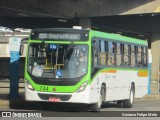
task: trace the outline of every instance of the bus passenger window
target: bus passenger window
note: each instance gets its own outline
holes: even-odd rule
[[[119,43],[117,43],[117,48],[116,52],[117,50],[116,55],[116,65],[119,66],[122,64],[122,57],[121,44]]]
[[[112,66],[115,65],[115,50],[116,44],[113,42],[109,42],[108,45],[108,65]]]
[[[131,45],[131,67],[135,67],[136,65],[135,50],[135,46],[133,45]]]
[[[137,49],[137,65],[138,67],[142,67],[143,62],[142,59],[143,59],[142,56],[142,47],[138,46]]]
[[[129,62],[129,66],[131,66],[131,45],[128,45],[128,52]]]
[[[102,40],[100,42],[100,65],[106,65],[106,47],[105,42],[106,41]]]
[[[129,48],[128,44],[124,44],[124,59],[123,66],[129,66]]]
[[[94,46],[93,50],[94,52],[94,62],[93,60],[94,64],[95,68],[98,64],[98,59],[97,50]]]
[[[143,58],[144,56],[143,67],[147,67],[147,48],[145,47],[143,48],[144,52],[143,51],[144,55]]]
[[[98,49],[97,42],[98,41],[93,41],[92,44],[92,65],[93,69],[95,67],[97,67],[98,63],[98,51],[97,47]]]

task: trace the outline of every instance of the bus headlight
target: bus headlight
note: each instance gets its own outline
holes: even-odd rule
[[[78,88],[76,92],[80,92],[84,91],[87,85],[88,85],[88,81],[85,82]]]
[[[26,84],[27,88],[34,91],[34,89],[32,85],[30,84],[28,80],[26,80]]]

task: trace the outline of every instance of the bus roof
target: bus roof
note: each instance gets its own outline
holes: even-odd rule
[[[95,37],[105,38],[108,39],[122,42],[135,43],[135,44],[148,45],[147,39],[143,40],[144,39],[139,39],[131,37],[123,36],[119,34],[111,33],[102,32],[93,30],[91,30],[90,33],[90,38]]]

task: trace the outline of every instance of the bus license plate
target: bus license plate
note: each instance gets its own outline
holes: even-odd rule
[[[49,98],[49,101],[52,102],[60,102],[61,101],[60,98]]]

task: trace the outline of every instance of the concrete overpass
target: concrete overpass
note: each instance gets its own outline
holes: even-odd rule
[[[159,12],[160,11],[160,7],[159,0],[44,0],[16,0],[2,0],[0,4],[0,12],[1,16],[20,17],[20,16],[31,17],[51,17],[80,18],[87,17],[104,16],[123,15],[134,14],[155,13]],[[6,12],[3,11],[8,11]]]
[[[135,37],[144,35],[149,41],[152,52],[152,60],[151,83],[151,93],[155,93],[159,92],[160,60],[160,27],[160,0],[100,0],[43,0],[4,0],[0,2],[0,26],[4,26],[12,28],[21,27],[25,28],[48,27],[70,27],[74,25],[80,25],[84,28],[88,28],[97,29],[101,30],[103,27],[106,31],[113,32],[121,32],[121,34],[130,35]]]

